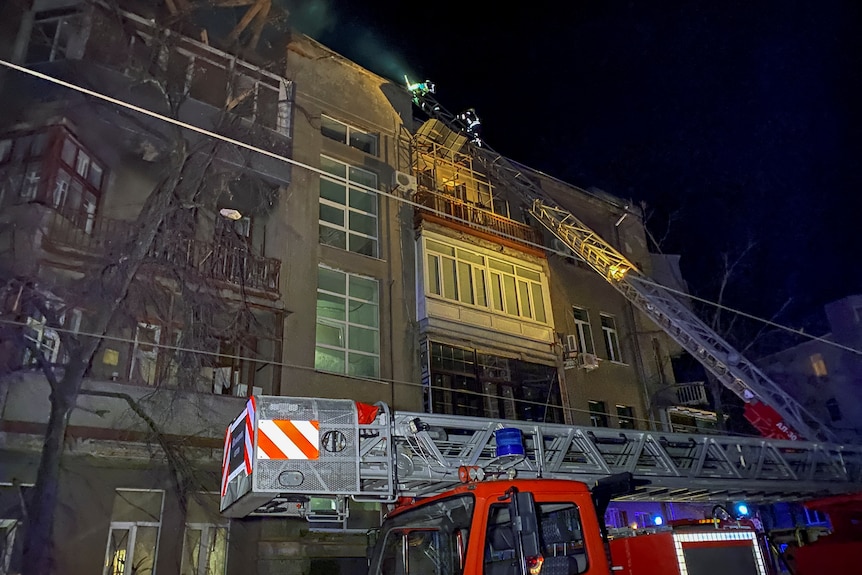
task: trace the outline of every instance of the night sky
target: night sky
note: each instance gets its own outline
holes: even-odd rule
[[[725,303],[769,318],[791,297],[792,301],[777,321],[818,331],[824,302],[862,291],[860,220],[862,101],[862,1],[815,1],[588,1],[520,3],[518,8],[482,9],[472,2],[352,2],[284,0],[295,26],[354,61],[388,78],[433,79],[439,101],[454,113],[473,106],[483,121],[483,138],[500,153],[582,187],[595,187],[648,206],[652,234],[665,237],[668,218],[673,218],[662,251],[682,254],[683,272],[694,294],[715,299],[722,253],[739,254],[749,242],[756,242],[730,287]]]

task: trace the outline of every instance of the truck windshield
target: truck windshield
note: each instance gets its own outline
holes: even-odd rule
[[[473,496],[466,494],[423,505],[399,514],[385,522],[380,532],[372,559],[370,573],[377,575],[461,575],[467,547],[470,524],[475,504]]]
[[[570,502],[554,503],[541,502],[536,504],[537,520],[542,555],[544,559],[540,574],[575,575],[586,572],[588,564],[578,506]],[[485,546],[484,575],[507,575],[519,572],[519,563],[516,554],[515,534],[513,530],[507,504],[493,504],[490,509]]]

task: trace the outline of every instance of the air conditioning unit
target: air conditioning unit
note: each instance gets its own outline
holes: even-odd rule
[[[578,343],[577,336],[573,334],[566,334],[565,337],[564,346],[567,358],[572,353],[576,354],[578,351]]]
[[[594,354],[586,353],[579,353],[579,364],[581,368],[590,371],[595,369],[599,367],[599,361],[598,357]]]
[[[393,175],[393,186],[395,190],[407,194],[411,194],[417,192],[417,180],[415,176],[401,171],[395,171]]]

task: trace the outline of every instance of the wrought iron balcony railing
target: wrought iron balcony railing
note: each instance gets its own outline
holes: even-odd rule
[[[279,291],[280,260],[252,254],[250,248],[243,246],[231,246],[189,238],[180,237],[157,242],[147,255],[157,263],[172,265],[179,269],[193,270],[205,277],[239,286],[268,291]],[[103,254],[122,247],[131,235],[132,222],[105,218],[97,218],[84,225],[74,214],[64,215],[52,210],[50,217],[46,238],[51,244],[73,249],[84,254]]]

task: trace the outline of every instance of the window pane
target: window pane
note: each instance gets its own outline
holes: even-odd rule
[[[428,239],[427,238],[426,243],[427,250],[446,255],[455,256],[455,250],[453,247]]]
[[[443,274],[443,296],[448,299],[457,300],[455,265],[455,260],[447,258],[441,258],[441,263]]]
[[[344,352],[341,350],[333,350],[320,347],[315,347],[315,369],[332,372],[340,373],[344,373],[345,369]]]
[[[346,283],[345,280],[345,274],[341,272],[323,267],[318,267],[318,285],[319,289],[340,294],[345,294]]]
[[[589,322],[588,316],[586,310],[581,308],[573,307],[573,314],[576,320],[585,322]]]
[[[530,301],[530,296],[529,283],[520,280],[517,282],[518,286],[518,295],[520,302],[520,316],[531,318],[532,316]]]
[[[541,277],[539,273],[519,267],[516,268],[516,273],[518,276],[526,278],[537,282],[541,281]]]
[[[340,226],[344,226],[344,210],[339,208],[328,205],[320,202],[319,215],[320,220]]]
[[[321,155],[321,170],[342,178],[346,178],[346,165]]]
[[[321,116],[321,134],[325,137],[338,141],[342,143],[347,143],[347,129],[345,125],[325,116]]]
[[[378,285],[377,281],[371,279],[354,276],[349,276],[350,294],[351,298],[356,298],[374,302],[378,302]]]
[[[351,353],[349,356],[349,363],[348,374],[350,375],[368,377],[376,377],[379,372],[379,361],[377,357]]]
[[[502,276],[498,274],[492,273],[491,276],[491,287],[493,306],[496,311],[503,311],[502,281]]]
[[[106,564],[107,568],[105,572],[108,575],[125,575],[125,569],[126,561],[130,559],[128,545],[130,533],[130,529],[112,529],[109,536],[109,547],[107,553]]]
[[[134,573],[151,573],[154,571],[156,556],[156,549],[158,534],[158,527],[138,526],[136,532],[133,556]]]
[[[541,284],[533,283],[531,285],[533,297],[533,305],[535,312],[535,320],[542,322],[547,322],[544,305],[543,291]]]
[[[350,230],[363,234],[376,237],[377,233],[377,218],[356,212],[350,212],[349,217],[349,226]]]
[[[377,188],[377,175],[372,172],[370,172],[351,166],[349,168],[349,180],[356,183],[375,189]]]
[[[228,530],[224,527],[219,527],[214,529],[214,536],[211,536],[212,542],[209,548],[209,552],[206,575],[222,575],[226,572],[227,558],[227,540]]]
[[[349,350],[360,351],[376,354],[379,353],[379,339],[377,331],[356,326],[349,326]]]
[[[349,244],[348,249],[353,252],[372,257],[376,257],[377,251],[377,240],[368,237],[351,234],[349,237]]]
[[[331,318],[340,320],[344,320],[346,316],[345,298],[330,294],[318,293],[317,304],[317,317]]]
[[[489,267],[493,269],[511,274],[514,274],[514,266],[505,263],[494,259],[489,259],[488,262]]]
[[[378,327],[379,317],[379,309],[376,304],[351,300],[350,305],[348,321],[358,324],[371,327]]]
[[[115,496],[111,517],[112,521],[135,522],[158,522],[161,514],[163,491],[140,491],[118,490]]]
[[[427,255],[428,275],[427,288],[429,292],[441,296],[439,264],[439,258],[433,255],[429,254]]]
[[[504,295],[507,314],[518,315],[517,297],[516,293],[515,278],[510,276],[502,276],[502,278],[504,289]]]
[[[181,575],[199,575],[201,541],[203,534],[202,530],[187,527],[185,533],[184,549],[183,553]]]
[[[341,184],[322,178],[320,180],[320,197],[341,204],[345,204],[345,185]]]
[[[320,225],[319,230],[319,243],[342,249],[345,249],[347,235],[345,231],[329,227],[324,225]]]
[[[97,189],[100,189],[102,180],[103,171],[101,167],[94,163],[90,166],[90,171],[88,177],[89,182]]]
[[[595,349],[592,336],[589,324],[583,326],[584,352],[587,353],[595,353]]]
[[[377,136],[372,134],[364,133],[354,129],[352,129],[350,135],[350,140],[349,145],[362,151],[369,154],[376,155],[377,153]]]
[[[61,154],[61,158],[66,164],[70,166],[74,166],[75,161],[75,157],[77,149],[76,145],[69,139],[64,139]]]
[[[472,286],[472,277],[471,268],[469,264],[462,262],[458,262],[459,301],[466,303],[473,304],[474,302],[474,296]]]
[[[377,214],[377,195],[352,188],[350,190],[350,207],[372,214]]]
[[[476,295],[476,304],[485,307],[488,305],[485,285],[485,279],[484,270],[481,268],[474,268],[474,284]]]
[[[320,322],[318,322],[316,332],[316,343],[335,347],[344,347],[344,336],[343,329],[341,326]]]
[[[609,316],[603,315],[601,317],[601,324],[603,327],[615,329],[615,323],[613,318]]]

